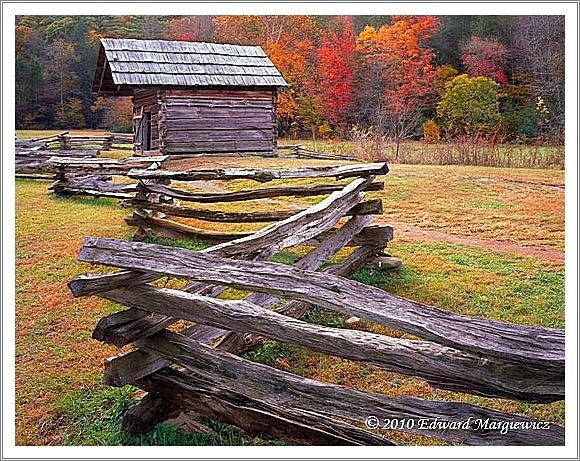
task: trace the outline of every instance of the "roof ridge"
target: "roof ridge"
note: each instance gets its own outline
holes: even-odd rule
[[[247,45],[226,43],[212,42],[198,41],[178,40],[156,39],[145,39],[125,38],[103,37],[100,40],[101,42],[105,40],[118,41],[146,42],[155,42],[178,43],[206,44],[209,45],[219,45],[241,47],[246,47],[261,48],[261,45]]]

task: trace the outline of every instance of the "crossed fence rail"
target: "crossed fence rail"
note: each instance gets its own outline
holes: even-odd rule
[[[100,320],[93,333],[95,339],[121,347],[133,344],[134,350],[106,360],[105,382],[113,386],[134,385],[150,393],[125,415],[125,428],[144,432],[174,409],[185,408],[241,427],[247,431],[300,444],[336,444],[389,445],[390,440],[360,427],[371,414],[401,422],[396,429],[463,444],[484,445],[563,445],[565,429],[555,424],[537,431],[530,428],[542,426],[536,420],[469,404],[382,395],[312,380],[241,358],[238,354],[258,346],[266,338],[373,365],[383,369],[424,380],[433,387],[487,397],[496,397],[534,403],[545,403],[564,399],[564,330],[519,325],[460,315],[399,297],[344,277],[381,251],[393,236],[389,226],[372,226],[372,214],[382,212],[382,203],[372,200],[363,201],[366,193],[384,187],[375,177],[387,173],[386,163],[278,170],[260,169],[221,169],[174,172],[158,169],[132,169],[127,176],[138,180],[137,193],[130,203],[136,210],[127,223],[140,227],[140,233],[157,233],[175,237],[202,238],[215,244],[199,252],[153,244],[88,237],[79,252],[79,260],[123,269],[113,273],[81,276],[68,284],[74,296],[96,295],[127,307]],[[201,204],[297,195],[301,196],[330,194],[316,205],[299,211],[223,213],[195,208]],[[179,186],[184,181],[250,179],[260,183],[292,178],[329,178],[353,178],[346,184],[266,187],[230,192],[192,192]],[[312,304],[364,319],[418,338],[405,339],[355,330],[326,327],[299,320]],[[227,222],[273,222],[255,233],[208,232],[170,217]],[[291,267],[269,261],[282,250],[299,245],[312,248]],[[225,300],[218,298],[229,286],[250,292],[241,300]],[[440,424],[422,428],[420,420],[469,422],[453,431]],[[513,424],[508,432],[478,428],[476,421],[489,420],[496,424]],[[354,250],[338,264],[330,264],[330,259],[348,245]],[[172,289],[162,286],[170,277]]]

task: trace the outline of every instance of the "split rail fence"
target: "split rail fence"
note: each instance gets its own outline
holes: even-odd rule
[[[49,159],[56,156],[86,160],[95,158],[99,155],[99,150],[88,150],[62,151],[51,149],[43,149],[19,148],[17,147],[15,153],[15,177],[25,179],[44,179],[46,180],[55,179],[55,175],[50,169]]]
[[[61,149],[69,150],[68,149],[84,148],[88,146],[99,146],[103,150],[110,150],[114,145],[129,144],[133,144],[133,134],[117,133],[106,133],[102,135],[73,135],[66,133],[58,135],[58,139]]]
[[[108,149],[115,144],[133,144],[133,134],[106,133],[102,136],[86,136],[70,135],[68,131],[64,132],[30,139],[15,139],[15,177],[25,179],[38,179],[45,180],[56,179],[50,168],[49,159],[53,157],[81,159],[95,158],[99,155],[100,151],[96,149],[89,149],[90,146],[100,146],[102,150]]]
[[[123,199],[132,199],[138,187],[135,183],[126,183],[112,182],[113,177],[127,177],[128,172],[136,167],[153,169],[158,168],[167,157],[163,156],[147,157],[129,157],[121,160],[106,158],[80,158],[65,156],[54,156],[47,160],[48,167],[54,174],[55,181],[48,188],[59,195],[82,195],[98,197],[105,197]]]
[[[100,135],[76,135],[64,134],[58,136],[60,145],[60,149],[66,150],[79,148],[83,148],[89,146],[99,146],[101,150],[111,150],[113,143],[113,139],[110,134]]]
[[[374,200],[363,201],[366,192],[383,188],[374,178],[388,171],[385,164],[283,170],[233,169],[177,172],[136,169],[127,174],[138,181],[133,225],[192,236],[197,233],[170,223],[167,215],[208,219],[194,209],[174,204],[175,200],[209,203],[291,195],[331,194],[313,207],[289,214],[215,215],[230,219],[277,220],[257,232],[244,235],[214,235],[214,245],[199,252],[147,243],[87,237],[80,251],[78,260],[120,268],[121,272],[82,276],[68,283],[74,296],[96,295],[127,307],[98,321],[92,337],[120,348],[132,344],[136,349],[106,360],[105,383],[116,387],[131,384],[149,392],[125,417],[124,428],[137,432],[145,431],[176,409],[187,409],[240,427],[251,433],[299,444],[390,445],[389,439],[361,428],[371,415],[397,423],[397,430],[463,444],[482,445],[563,445],[565,429],[552,423],[547,429],[534,419],[457,402],[434,401],[411,397],[394,397],[308,379],[245,359],[238,355],[260,344],[266,338],[372,365],[426,381],[433,387],[487,397],[494,397],[543,404],[564,399],[564,331],[519,325],[455,314],[394,295],[344,277],[382,250],[393,236],[390,226],[371,226],[371,215],[381,208]],[[330,184],[293,188],[287,186],[218,193],[195,193],[178,189],[171,181],[250,179],[263,183],[281,178],[354,178],[347,184]],[[420,338],[404,339],[361,331],[316,325],[299,320],[312,304],[353,316]],[[297,245],[313,248],[290,267],[269,261],[278,252]],[[217,297],[230,286],[250,292],[243,300],[222,300]],[[484,420],[497,424],[517,424],[507,432],[477,428],[477,421]],[[328,265],[328,260],[346,245],[356,247],[341,263]],[[440,422],[468,422],[451,430]],[[421,427],[423,420],[436,423]]]
[[[339,178],[368,177],[383,174],[388,170],[385,163],[345,166],[273,170],[269,169],[239,169],[235,168],[208,170],[175,171],[134,169],[128,172],[128,177],[137,181],[137,195],[127,204],[135,209],[132,217],[125,219],[128,224],[139,228],[138,235],[145,235],[151,233],[171,238],[188,239],[199,239],[214,243],[219,243],[247,236],[250,234],[237,232],[216,232],[203,229],[182,222],[187,218],[204,221],[226,223],[252,223],[280,221],[291,217],[297,213],[297,209],[253,212],[237,212],[203,209],[198,206],[219,203],[242,202],[288,196],[302,197],[328,195],[342,190],[344,185],[334,183],[311,186],[296,186],[268,187],[230,192],[192,192],[179,185],[199,181],[208,181],[222,183],[237,179],[247,179],[262,183],[278,180],[308,178]],[[354,204],[346,213],[351,216],[382,214],[382,201],[376,199]],[[369,182],[363,186],[363,191],[372,191],[381,190],[385,185],[381,182]],[[196,208],[181,205],[183,202],[194,204]],[[181,222],[171,218],[181,218]]]
[[[354,160],[354,156],[352,155],[341,154],[332,152],[324,152],[308,149],[303,147],[299,144],[295,144],[293,145],[278,145],[277,148],[278,153],[281,151],[290,151],[285,156],[300,158],[326,159],[331,160]]]

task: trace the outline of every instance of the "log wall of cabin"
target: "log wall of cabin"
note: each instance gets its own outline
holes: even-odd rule
[[[156,89],[138,89],[134,90],[132,101],[133,102],[134,116],[140,114],[143,108],[143,115],[147,112],[151,112],[151,145],[149,151],[157,150],[160,148],[159,137],[159,91]],[[135,154],[141,154],[146,150],[144,146],[135,146]]]
[[[159,93],[159,107],[160,113],[159,124],[160,142],[159,146],[161,154],[253,152],[266,152],[271,153],[275,150],[276,138],[275,88],[255,89],[234,88],[202,89],[188,88],[186,89],[162,89]]]

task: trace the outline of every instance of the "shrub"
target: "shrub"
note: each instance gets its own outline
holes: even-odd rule
[[[437,114],[442,121],[447,136],[454,137],[465,135],[470,137],[475,136],[484,136],[492,132],[494,127],[501,122],[501,116],[499,110],[498,84],[485,77],[477,77],[471,78],[466,75],[462,74],[452,80],[445,85],[445,93],[437,105]]]
[[[439,129],[436,123],[433,120],[429,119],[423,124],[423,139],[425,143],[432,144],[436,144],[440,141],[440,136]]]
[[[387,149],[390,145],[388,138],[384,135],[379,134],[377,130],[373,127],[367,128],[362,128],[355,125],[351,129],[349,133],[349,138],[355,157],[361,160],[368,161],[382,161],[386,160]]]
[[[331,136],[334,132],[332,128],[330,126],[328,122],[329,121],[325,121],[320,125],[318,127],[318,131],[321,137],[323,138],[327,138]]]
[[[514,140],[524,140],[535,137],[539,134],[537,126],[538,124],[538,117],[534,107],[528,106],[515,106],[513,103],[509,102],[505,104],[502,113],[503,121],[506,131],[512,135]]]

